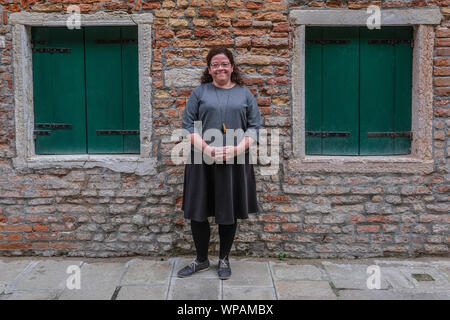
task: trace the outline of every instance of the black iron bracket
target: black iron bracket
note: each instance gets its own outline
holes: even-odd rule
[[[33,52],[44,53],[70,53],[71,51],[71,49],[69,48],[33,48],[32,50]]]
[[[138,43],[138,40],[136,39],[97,39],[96,42],[98,44],[116,44],[133,43]]]
[[[367,136],[371,138],[380,137],[408,137],[411,141],[413,138],[413,132],[409,131],[404,131],[406,132],[369,132],[368,131]]]
[[[305,42],[312,44],[346,44],[350,43],[350,40],[308,40]]]
[[[68,124],[52,123],[36,123],[35,125],[35,129],[72,129],[72,124]]]
[[[343,137],[350,136],[350,132],[339,132],[321,131],[307,131],[304,133],[308,136],[312,136],[329,137]]]
[[[139,135],[139,130],[96,130],[97,135]]]
[[[408,39],[370,39],[372,40],[368,40],[368,44],[385,44],[394,45],[402,43],[412,44],[412,40]]]

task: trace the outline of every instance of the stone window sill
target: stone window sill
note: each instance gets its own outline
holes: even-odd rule
[[[157,158],[143,158],[138,155],[112,155],[38,155],[25,158],[13,158],[13,166],[19,169],[29,168],[36,169],[52,169],[59,168],[74,169],[78,168],[83,169],[98,167],[106,168],[116,172],[131,173],[139,175],[151,175],[157,173]]]
[[[289,170],[301,172],[348,173],[403,173],[426,174],[433,172],[434,168],[434,164],[433,160],[428,160],[416,158],[412,156],[403,155],[399,156],[305,156],[301,158],[295,158],[287,161]]]

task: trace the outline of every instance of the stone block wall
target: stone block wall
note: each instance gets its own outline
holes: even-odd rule
[[[175,144],[169,139],[174,128],[181,128],[181,118],[187,99],[206,64],[204,59],[210,46],[225,46],[232,50],[246,79],[245,83],[256,97],[263,119],[263,127],[280,129],[280,165],[277,173],[269,176],[260,174],[260,165],[255,165],[260,212],[240,222],[232,254],[276,257],[283,251],[289,257],[312,258],[339,258],[387,256],[449,255],[450,187],[450,0],[389,1],[205,0],[126,1],[0,0],[1,14],[0,36],[5,39],[5,46],[0,51],[0,255],[58,255],[100,257],[139,255],[174,255],[195,253],[188,220],[184,221],[181,208],[184,166],[174,164],[169,157]],[[435,27],[433,70],[433,171],[429,173],[388,173],[328,172],[324,169],[302,174],[287,162],[294,159],[292,141],[292,85],[293,29],[288,18],[290,10],[315,8],[360,9],[375,5],[386,8],[439,7],[443,15],[442,23]],[[153,155],[157,160],[156,174],[140,175],[116,171],[105,167],[83,168],[16,168],[11,160],[17,155],[16,145],[12,27],[7,21],[13,12],[64,12],[68,6],[78,4],[83,14],[118,11],[132,14],[153,13],[151,60],[153,131]],[[211,253],[218,252],[217,226],[213,223]]]

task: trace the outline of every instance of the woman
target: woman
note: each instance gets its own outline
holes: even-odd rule
[[[191,143],[190,161],[185,167],[182,210],[186,219],[191,219],[191,228],[197,255],[196,260],[178,272],[178,277],[187,277],[198,271],[204,271],[209,268],[208,251],[210,236],[209,216],[215,217],[215,221],[219,226],[220,247],[218,273],[220,279],[228,279],[232,275],[228,256],[234,240],[237,226],[237,219],[248,219],[248,213],[258,213],[255,178],[253,167],[250,163],[248,149],[251,144],[258,141],[259,129],[261,125],[261,117],[257,103],[252,93],[245,87],[231,52],[225,48],[215,48],[210,50],[207,56],[207,66],[201,78],[201,84],[192,91],[182,117],[182,127],[189,132],[188,137]],[[226,143],[227,128],[229,136],[231,129],[241,129],[244,133],[240,141],[235,140],[230,144]],[[208,135],[204,135],[206,142],[201,135],[213,129],[216,134],[220,130],[223,139],[208,139]],[[233,164],[229,160],[238,156],[242,157],[244,152],[245,163],[239,162],[236,157]],[[194,125],[194,121],[201,121],[201,133]],[[195,162],[195,153],[200,153],[200,163]],[[216,162],[204,162],[208,157]]]

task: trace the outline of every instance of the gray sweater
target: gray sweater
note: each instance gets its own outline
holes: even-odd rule
[[[261,117],[257,103],[253,95],[248,88],[237,84],[233,87],[228,89],[217,87],[212,82],[199,85],[193,90],[187,102],[182,118],[182,128],[185,129],[190,133],[199,133],[208,145],[215,140],[214,137],[205,135],[205,131],[209,129],[216,129],[215,134],[220,132],[221,139],[213,144],[214,146],[237,145],[245,136],[249,136],[259,143],[259,129],[262,124]],[[243,135],[236,131],[235,137],[231,137],[231,130],[227,129],[242,129]],[[197,122],[195,126],[193,121],[201,121],[201,127]],[[223,123],[226,128],[226,133],[223,132]],[[229,137],[227,141],[227,133]]]

